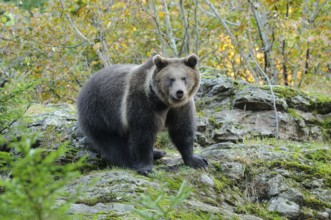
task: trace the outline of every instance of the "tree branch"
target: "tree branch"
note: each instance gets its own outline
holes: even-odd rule
[[[225,29],[227,34],[230,38],[231,42],[235,48],[237,48],[240,54],[240,55],[245,62],[246,65],[254,78],[255,82],[259,83],[259,79],[256,72],[251,65],[249,61],[249,57],[245,54],[234,36],[225,21],[220,15],[217,10],[212,4],[209,0],[205,0],[209,7],[212,11],[215,16],[220,22]]]
[[[17,117],[7,125],[3,128],[0,130],[0,134],[4,134],[2,133],[7,129],[8,129],[16,122],[17,122],[18,119],[21,118],[21,115]],[[32,103],[30,102],[23,112],[22,115],[25,114],[30,107]]]
[[[160,26],[160,22],[158,18],[155,4],[154,0],[151,0],[150,2],[150,6],[153,12],[153,15],[151,14],[146,10],[144,8],[141,4],[139,0],[138,3],[143,11],[153,19],[156,26],[157,31],[157,35],[161,44],[161,50],[163,55],[166,56],[167,56],[167,48],[166,46],[167,44],[163,36],[165,35],[162,31]],[[170,48],[170,45],[169,46]]]
[[[178,52],[176,42],[176,40],[173,34],[171,26],[170,18],[167,4],[165,0],[162,0],[163,5],[163,9],[165,13],[165,21],[167,30],[167,34],[169,38],[171,47],[175,56],[178,56]]]
[[[94,2],[94,3],[97,9],[97,14],[98,22],[95,22],[97,27],[99,28],[100,36],[99,34],[99,39],[102,46],[102,48],[104,52],[102,55],[103,55],[104,63],[108,66],[112,65],[111,64],[108,54],[108,48],[104,38],[105,38],[105,32],[102,24],[102,20],[100,15],[101,13],[99,8],[99,4],[98,6],[97,1]]]
[[[214,14],[210,12],[205,10],[201,7],[199,5],[199,9],[203,12],[209,16],[216,18],[218,17]],[[225,19],[223,20],[228,24],[232,26],[236,26],[238,27],[240,26],[240,22],[239,21],[235,23],[232,22]],[[194,0],[197,1],[199,0]]]
[[[272,44],[268,36],[268,34],[272,35],[273,34],[268,33],[267,14],[265,11],[261,13],[258,10],[261,6],[258,2],[253,0],[249,0],[250,7],[257,25],[258,29],[259,36],[262,43],[262,47],[264,52],[264,61],[265,63],[264,68],[264,72],[267,73],[271,73],[270,75],[275,81],[276,77],[272,77],[278,75],[277,70],[271,58],[271,53]]]
[[[309,23],[313,23],[317,17],[319,13],[323,7],[327,2],[327,0],[326,0],[319,5],[319,0],[316,0],[315,4],[315,8],[313,13],[308,20]]]
[[[89,45],[94,46],[95,44],[95,43],[91,41],[84,35],[81,32],[73,22],[69,15],[65,12],[65,8],[63,2],[63,0],[60,0],[60,3],[61,7],[66,19],[69,23],[71,27],[75,32],[77,36],[89,44]],[[97,49],[96,51],[99,58],[102,62],[104,66],[109,66],[110,62],[109,61],[108,63],[109,59],[107,61],[107,57],[109,56],[103,54],[100,50],[101,49]]]
[[[73,22],[70,17],[65,11],[65,6],[64,8],[63,0],[60,0],[60,4],[63,12],[66,18],[70,25],[74,30],[77,35],[78,36],[85,41],[92,45],[94,44],[91,42],[90,41],[87,37],[83,35]]]

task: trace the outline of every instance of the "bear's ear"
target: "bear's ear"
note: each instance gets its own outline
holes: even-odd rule
[[[198,62],[198,58],[199,59],[197,55],[193,54],[192,54],[187,57],[185,59],[184,63],[188,66],[194,69],[196,66]]]
[[[153,62],[159,70],[160,69],[161,69],[165,67],[168,63],[169,62],[165,59],[164,59],[159,55],[155,55],[153,58]]]

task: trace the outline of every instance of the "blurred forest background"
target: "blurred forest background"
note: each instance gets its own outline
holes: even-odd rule
[[[93,0],[56,1],[40,0],[5,0],[0,2],[0,87],[3,93],[22,92],[29,88],[33,88],[33,99],[38,102],[74,102],[80,87],[93,72],[105,66],[115,63],[141,63],[155,53],[161,53],[165,56],[180,57],[194,52],[201,57],[201,67],[214,68],[235,79],[242,79],[253,83],[266,84],[265,72],[273,84],[300,87],[304,87],[308,84],[316,84],[313,88],[316,92],[324,92],[327,86],[320,86],[321,83],[330,83],[331,65],[331,21],[330,17],[331,3],[326,0],[241,0],[237,1],[227,0],[222,1],[210,0],[129,0],[125,1]],[[2,97],[1,102],[7,101],[8,97]]]

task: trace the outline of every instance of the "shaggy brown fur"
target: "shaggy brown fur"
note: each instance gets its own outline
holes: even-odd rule
[[[185,163],[194,168],[205,168],[208,164],[206,160],[193,155],[193,142],[195,135],[195,122],[194,118],[195,108],[193,97],[199,88],[200,76],[196,66],[199,58],[194,54],[184,58],[165,58],[157,55],[141,65],[113,65],[98,72],[91,77],[82,89],[77,100],[80,127],[91,143],[100,151],[102,156],[109,162],[115,165],[134,169],[145,175],[152,170],[154,160],[164,156],[163,152],[152,150],[158,132],[167,126],[172,141],[180,152]]]

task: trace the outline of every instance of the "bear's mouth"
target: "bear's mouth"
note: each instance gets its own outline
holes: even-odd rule
[[[171,97],[171,101],[175,103],[179,103],[184,101],[185,100],[185,96],[184,96],[180,98],[172,96]]]

